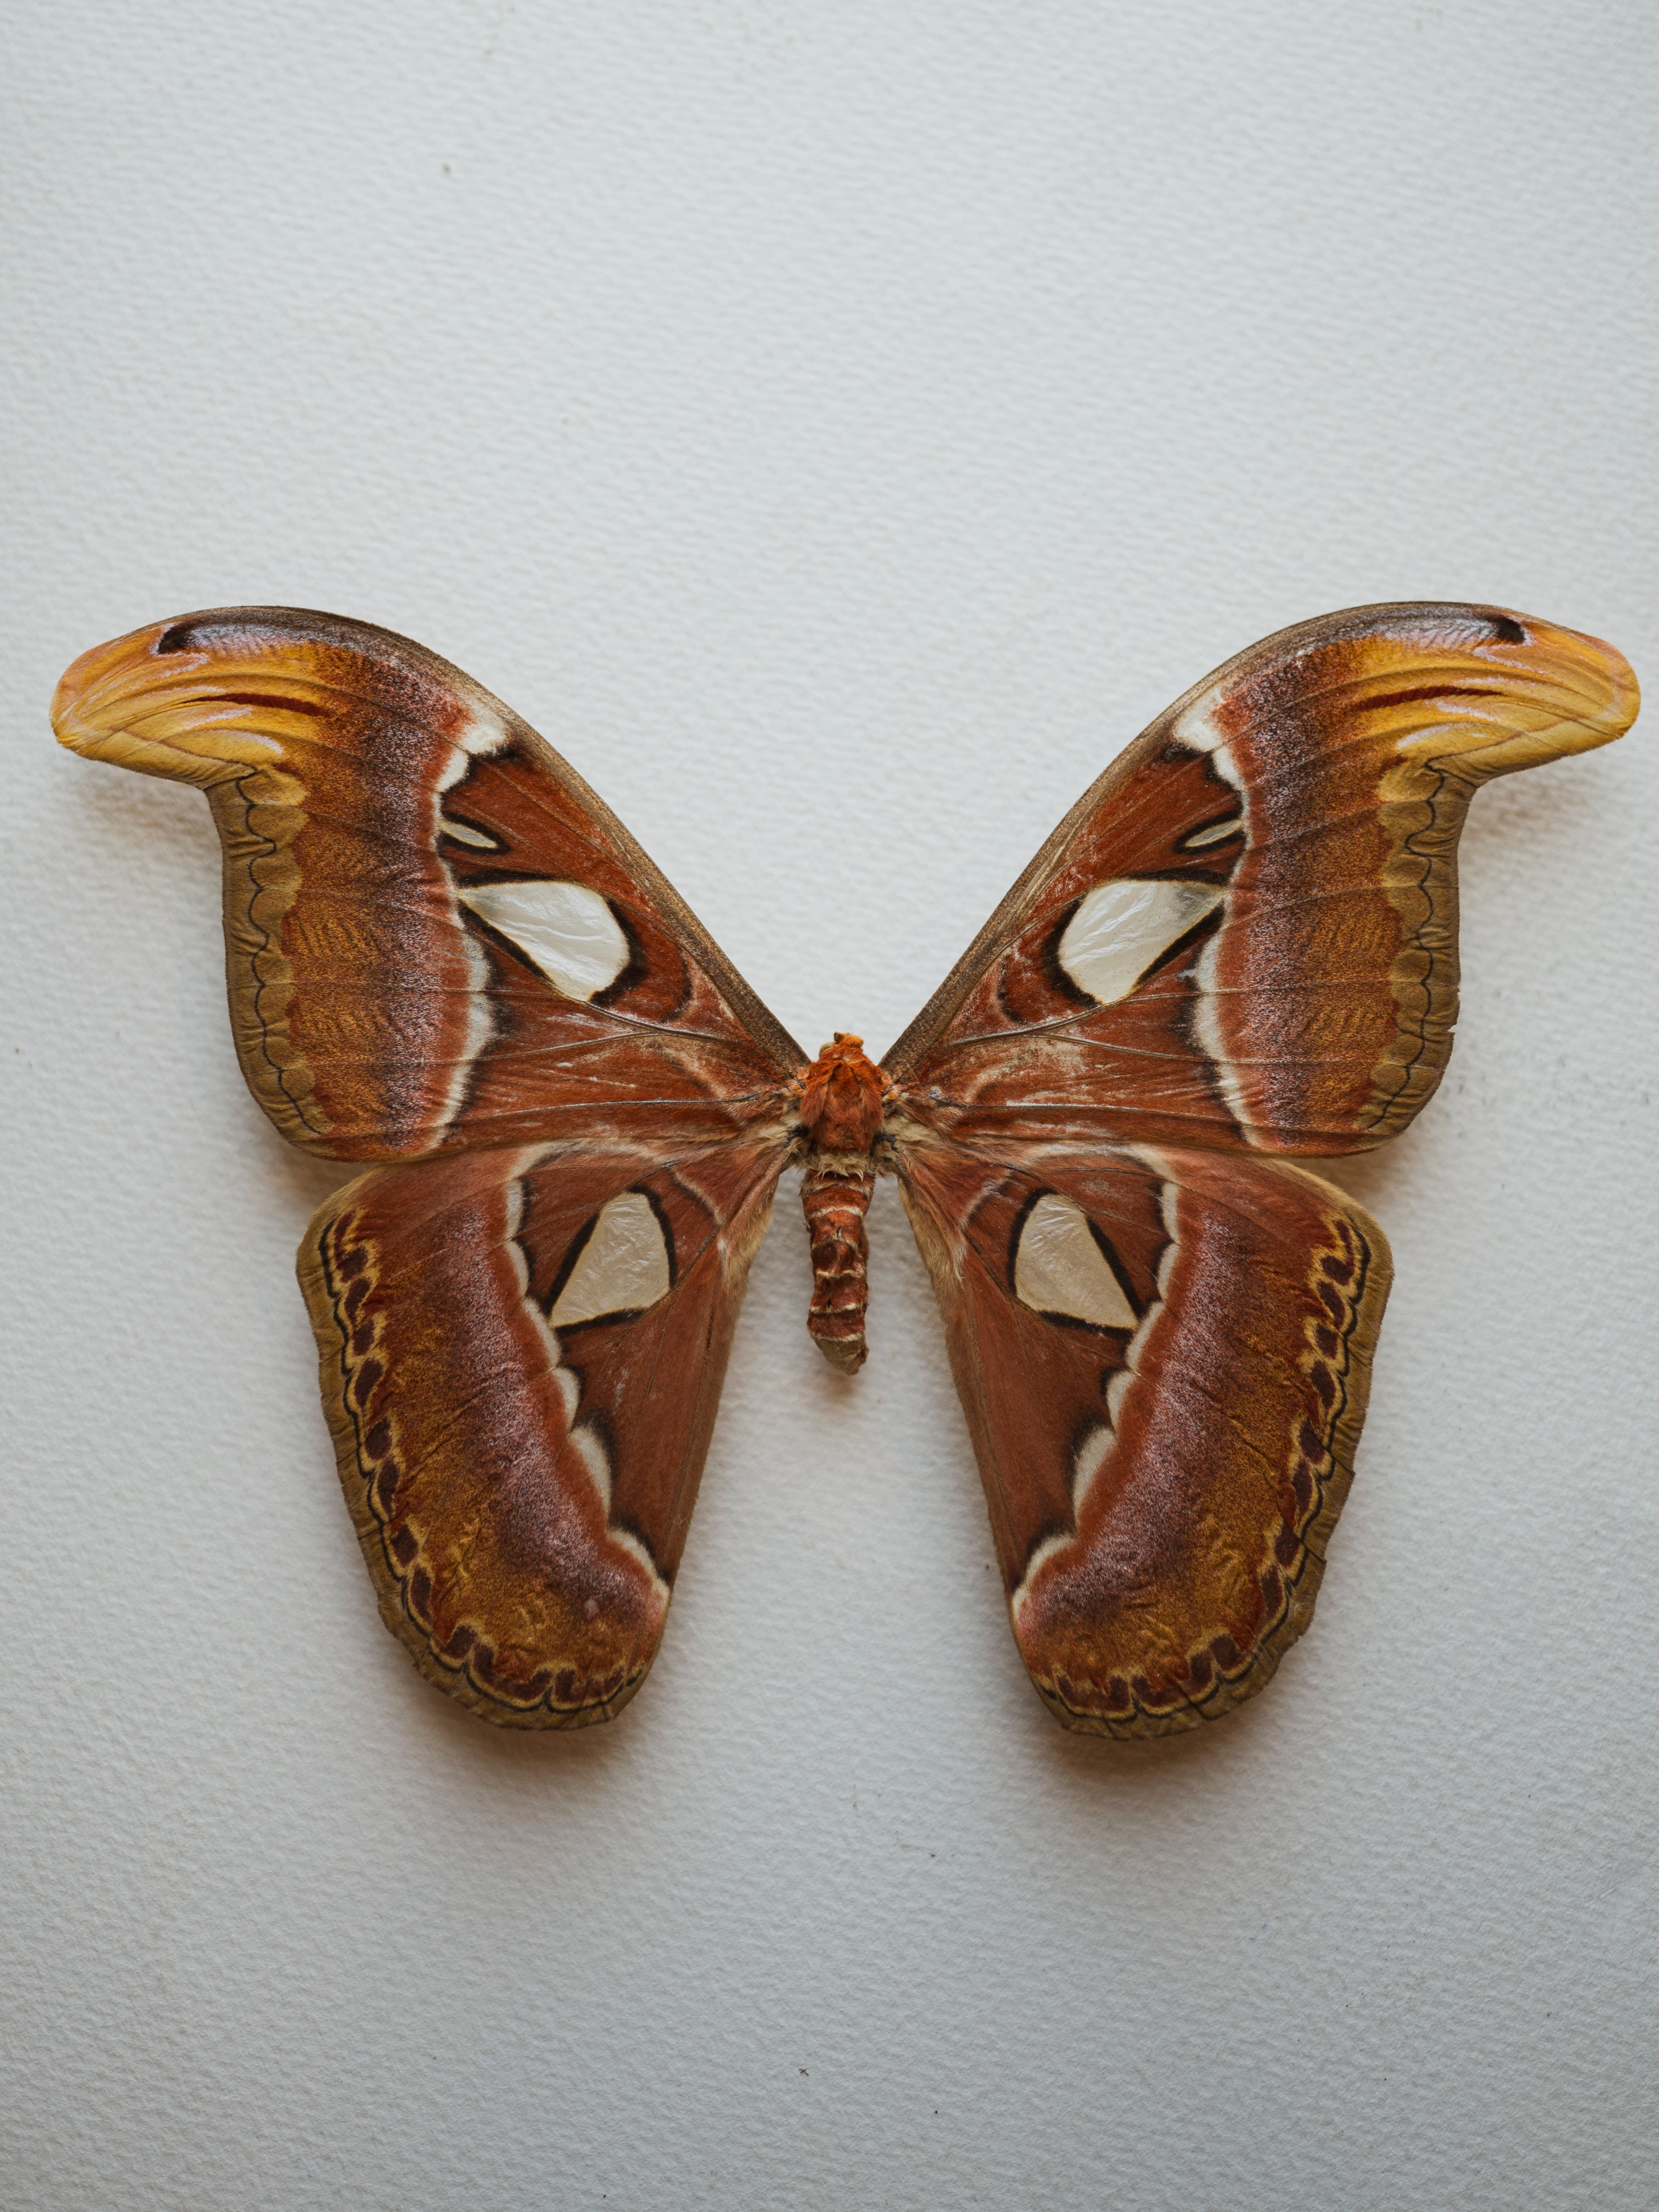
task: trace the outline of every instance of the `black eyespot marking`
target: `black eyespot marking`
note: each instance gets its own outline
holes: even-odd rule
[[[187,621],[173,624],[157,641],[153,651],[158,655],[172,654],[191,649],[193,643],[193,628]]]
[[[1488,616],[1495,638],[1499,641],[1513,644],[1522,644],[1526,642],[1526,633],[1522,626],[1508,616],[1493,613]]]

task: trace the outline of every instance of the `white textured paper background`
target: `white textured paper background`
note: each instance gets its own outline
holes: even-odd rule
[[[795,1035],[896,1036],[1051,825],[1115,749],[1206,668],[1273,628],[1345,604],[1412,595],[1494,599],[1608,635],[1654,673],[1654,24],[1650,6],[785,4],[53,5],[13,6],[0,155],[9,178],[4,625],[8,1355],[0,2202],[8,2212],[448,2212],[1115,2207],[1131,2212],[1650,2207],[1659,2195],[1654,1433],[1655,749],[1649,732],[1484,795],[1464,845],[1466,1012],[1450,1078],[1412,1134],[1343,1176],[1383,1218],[1400,1265],[1357,1481],[1313,1630],[1262,1699],[1194,1739],[1132,1748],[1066,1736],[1028,1689],[1001,1613],[983,1508],[923,1275],[888,1189],[876,1206],[872,1364],[844,1387],[805,1337],[807,1261],[791,1191],[757,1267],[665,1648],[646,1692],[617,1724],[562,1741],[501,1736],[424,1686],[380,1625],[337,1492],[290,1250],[332,1175],[285,1149],[240,1085],[222,1007],[216,843],[198,797],[58,754],[44,710],[70,656],[137,623],[225,601],[311,604],[391,625],[440,649],[523,711],[599,786]]]

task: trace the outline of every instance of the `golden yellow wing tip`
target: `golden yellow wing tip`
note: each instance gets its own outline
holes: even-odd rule
[[[200,650],[170,647],[166,641],[188,626],[176,621],[149,625],[88,650],[70,665],[56,688],[49,713],[58,741],[77,755],[206,787],[283,758],[283,691],[303,696],[305,673]],[[235,693],[238,682],[257,673],[261,695],[257,700]]]
[[[1490,634],[1481,638],[1447,637],[1428,681],[1416,673],[1422,638],[1381,631],[1367,643],[1353,701],[1377,734],[1389,736],[1402,759],[1444,764],[1475,781],[1608,744],[1628,730],[1640,708],[1639,688],[1631,665],[1616,648],[1598,637],[1502,608],[1446,608],[1446,617],[1481,617]],[[1410,672],[1405,689],[1392,687]]]

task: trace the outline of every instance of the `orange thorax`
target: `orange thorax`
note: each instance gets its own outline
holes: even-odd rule
[[[863,1052],[861,1037],[838,1031],[803,1077],[799,1116],[808,1138],[817,1151],[835,1153],[866,1153],[870,1149],[883,1121],[883,1097],[889,1083],[884,1073]]]

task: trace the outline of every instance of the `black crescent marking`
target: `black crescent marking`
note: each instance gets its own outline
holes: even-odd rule
[[[588,1003],[606,1009],[646,979],[650,971],[637,932],[628,915],[618,908],[617,902],[607,897],[604,900],[611,915],[623,933],[628,946],[629,957],[613,982],[593,994]],[[681,954],[681,994],[674,1007],[662,1019],[672,1023],[684,1008],[692,993],[689,966]]]
[[[542,1302],[544,1313],[550,1317],[551,1311],[568,1281],[581,1253],[593,1235],[599,1216],[597,1211],[576,1232],[556,1273],[551,1287]],[[524,1244],[521,1233],[519,1241],[525,1252],[527,1263],[533,1266],[533,1256]]]

